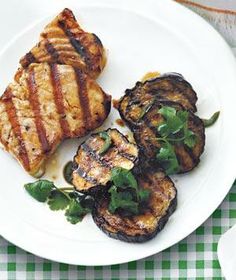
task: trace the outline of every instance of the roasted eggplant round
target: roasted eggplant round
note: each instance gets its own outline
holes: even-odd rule
[[[72,182],[77,191],[91,194],[106,187],[110,181],[111,175],[111,170],[116,167],[121,167],[130,170],[133,168],[138,161],[138,150],[137,145],[129,142],[127,138],[116,129],[108,129],[107,131],[91,135],[79,148],[75,157],[73,165]]]
[[[143,175],[139,175],[137,178],[139,186],[150,191],[149,199],[147,204],[143,209],[142,213],[134,216],[123,216],[119,214],[111,214],[108,209],[109,202],[109,198],[108,194],[101,199],[98,200],[92,213],[94,221],[99,228],[109,236],[113,238],[128,242],[133,242],[140,243],[151,239],[161,230],[162,230],[169,218],[176,208],[177,202],[177,191],[171,179],[162,172],[146,171]]]
[[[155,165],[158,165],[156,158],[157,152],[161,147],[160,142],[156,139],[160,137],[157,129],[158,125],[162,124],[164,120],[163,116],[157,111],[164,106],[172,107],[176,109],[176,111],[184,110],[183,106],[175,102],[167,101],[156,101],[149,109],[142,118],[133,129],[134,137],[139,146],[141,155],[143,156],[143,160]],[[199,163],[201,154],[203,153],[205,142],[205,129],[202,120],[195,115],[190,111],[188,113],[188,120],[187,124],[188,128],[196,135],[196,143],[191,149],[183,143],[173,143],[174,150],[178,161],[179,167],[178,173],[183,173],[187,172],[191,170]]]
[[[167,100],[176,102],[181,104],[184,108],[193,112],[197,111],[196,107],[197,97],[196,93],[193,89],[191,85],[184,79],[182,75],[175,73],[168,73],[159,77],[142,82],[137,82],[134,88],[126,90],[124,97],[120,101],[118,109],[123,120],[131,127],[137,123],[156,100]]]

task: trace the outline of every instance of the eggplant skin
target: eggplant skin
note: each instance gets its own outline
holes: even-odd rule
[[[161,107],[166,106],[172,107],[177,110],[184,110],[184,107],[182,105],[171,101],[163,100],[161,101],[156,101],[149,109],[138,123],[134,126],[132,126],[132,130],[134,135],[134,138],[140,149],[141,163],[148,161],[151,166],[158,166],[156,159],[157,150],[161,147],[159,143],[156,139],[159,135],[158,136],[157,126],[163,122],[163,117],[157,112]],[[177,173],[185,173],[190,171],[198,165],[200,161],[200,157],[204,150],[205,142],[205,130],[203,122],[200,118],[195,115],[190,111],[189,112],[188,128],[194,132],[197,137],[197,142],[195,146],[191,148],[183,144],[178,144],[174,145],[175,151],[180,168],[180,171]]]
[[[138,181],[140,186],[146,189],[149,189],[151,193],[149,201],[147,205],[143,210],[143,213],[132,217],[123,217],[117,214],[111,214],[108,209],[108,197],[106,196],[96,202],[95,207],[92,213],[93,219],[97,226],[106,234],[110,237],[116,239],[127,242],[136,243],[143,243],[155,237],[164,227],[172,213],[174,212],[177,206],[177,191],[173,183],[170,178],[166,176],[163,172],[146,170],[144,174],[138,177]]]
[[[167,100],[179,103],[187,110],[194,112],[198,111],[197,110],[196,105],[197,99],[197,95],[192,87],[184,78],[181,74],[175,73],[167,73],[159,77],[148,80],[144,82],[137,82],[135,86],[131,89],[127,89],[124,96],[120,100],[118,109],[122,119],[126,122],[128,126],[132,126],[136,125],[140,118],[147,109],[152,105],[155,100]]]
[[[128,140],[125,136],[116,129],[109,129],[105,131],[109,136],[111,140],[111,144],[105,152],[101,154],[100,152],[106,141],[100,136],[100,133],[93,134],[83,143],[79,146],[76,156],[75,154],[73,165],[72,182],[77,191],[96,196],[99,191],[106,191],[110,184],[111,170],[116,167],[121,167],[131,171],[138,163],[139,157],[139,151],[137,145],[130,142]]]

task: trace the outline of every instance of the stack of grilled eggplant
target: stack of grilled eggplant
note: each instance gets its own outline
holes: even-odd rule
[[[122,118],[134,134],[136,143],[130,143],[127,138],[115,129],[108,129],[105,133],[110,137],[111,141],[105,152],[100,153],[106,143],[105,138],[100,134],[93,135],[79,147],[77,154],[74,159],[73,184],[78,191],[95,197],[95,205],[92,213],[94,221],[101,230],[111,237],[128,242],[144,242],[154,237],[164,226],[175,209],[177,204],[177,191],[171,179],[165,174],[165,170],[156,161],[156,151],[160,148],[160,144],[157,140],[158,136],[157,126],[163,121],[163,117],[157,111],[164,106],[172,107],[177,111],[184,110],[188,112],[187,126],[197,136],[197,142],[191,149],[186,145],[177,143],[174,148],[180,167],[179,173],[183,173],[191,170],[197,165],[204,148],[205,136],[203,121],[195,115],[197,96],[191,85],[179,74],[171,73],[143,82],[137,82],[134,88],[126,90],[124,97],[120,101],[118,110]],[[109,204],[111,197],[109,190],[112,186],[111,177],[112,169],[119,167],[132,171],[140,188],[149,191],[149,198],[139,213],[132,215],[126,215],[118,211],[112,213],[109,209]]]

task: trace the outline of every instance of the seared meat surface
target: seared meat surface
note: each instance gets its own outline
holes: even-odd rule
[[[98,201],[93,213],[93,218],[98,227],[108,235],[113,238],[129,242],[144,242],[152,238],[164,227],[170,216],[175,210],[177,202],[176,198],[177,194],[177,191],[171,179],[161,172],[154,172],[149,170],[138,177],[138,182],[141,187],[150,191],[150,198],[148,204],[143,208],[143,212],[140,214],[128,217],[124,217],[118,214],[111,214],[108,209],[109,197],[105,196],[100,200]]]
[[[175,73],[169,73],[153,79],[142,82],[137,82],[134,88],[130,89],[127,89],[124,96],[121,100],[119,106],[119,111],[122,118],[131,126],[135,125],[139,120],[156,100],[167,100],[176,102],[181,104],[185,109],[190,110],[194,112],[196,111],[196,106],[197,96],[191,85],[179,74]]]
[[[156,139],[160,136],[157,129],[158,125],[162,124],[163,120],[164,120],[162,115],[158,113],[158,110],[164,106],[169,106],[174,108],[178,111],[179,110],[183,110],[183,106],[177,103],[169,101],[156,101],[144,115],[141,119],[133,129],[134,137],[139,146],[140,150],[144,157],[144,161],[146,160],[152,163],[152,164],[156,164],[156,156],[157,152],[161,147],[160,142]],[[189,112],[188,123],[188,128],[197,136],[197,141],[194,147],[190,148],[186,145],[182,143],[178,143],[174,144],[174,148],[180,168],[179,173],[183,173],[191,170],[199,163],[201,154],[203,153],[205,142],[205,131],[204,126],[202,120],[195,115],[191,112]]]
[[[36,176],[42,175],[44,168],[44,164],[48,157],[52,154],[63,139],[84,136],[91,131],[101,125],[108,115],[110,110],[110,96],[105,94],[96,82],[80,70],[68,65],[63,65],[42,63],[40,64],[32,64],[26,69],[20,69],[15,76],[15,81],[8,86],[0,100],[0,141],[6,150],[12,154],[31,175]]]
[[[110,181],[111,177],[111,169],[117,167],[121,167],[126,169],[131,170],[137,162],[138,158],[138,149],[136,145],[129,142],[125,136],[121,134],[118,130],[114,129],[109,129],[105,132],[110,139],[111,144],[104,153],[101,153],[105,143],[105,141],[99,133],[93,135],[79,147],[77,154],[74,159],[73,184],[78,191],[83,192],[87,192],[91,193],[95,190],[107,187],[107,185]]]
[[[71,10],[65,8],[51,23],[47,25],[42,33],[41,32],[39,43],[28,52],[20,61],[22,67],[26,68],[32,63],[48,62],[49,63],[67,64],[80,69],[84,71],[92,77],[95,78],[99,75],[105,66],[106,60],[105,50],[99,38],[95,34],[86,32],[80,27]]]

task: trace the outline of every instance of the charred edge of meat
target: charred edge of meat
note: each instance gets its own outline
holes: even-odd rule
[[[173,107],[177,110],[185,110],[182,104],[175,102],[167,100],[158,100],[153,104],[145,114],[137,125],[130,124],[130,128],[133,133],[135,141],[139,148],[140,161],[140,165],[147,165],[152,166],[156,169],[162,169],[155,159],[155,157],[148,157],[146,154],[146,149],[140,142],[140,137],[138,137],[139,131],[141,126],[145,120],[148,113],[153,109],[158,108],[159,103],[161,108],[163,106],[168,106]],[[186,110],[189,114],[189,121],[192,122],[198,132],[197,136],[200,143],[196,143],[200,149],[197,156],[193,154],[193,150],[185,145],[183,145],[186,153],[191,157],[193,164],[187,168],[181,168],[178,174],[181,174],[189,172],[195,168],[200,162],[200,157],[204,151],[205,143],[205,131],[203,121],[197,116],[193,112]],[[180,165],[182,161],[180,156],[176,155]],[[151,148],[155,149],[158,147],[154,146]],[[153,129],[149,125],[148,128]],[[156,129],[154,133],[157,133]],[[148,121],[145,123],[149,123]]]
[[[107,235],[112,238],[130,243],[143,243],[152,239],[163,229],[169,219],[169,217],[173,214],[177,207],[177,190],[174,184],[168,176],[165,176],[172,182],[172,186],[174,190],[175,194],[174,198],[171,200],[168,208],[165,214],[160,219],[157,226],[154,231],[150,232],[145,231],[145,234],[143,234],[129,235],[122,231],[114,232],[112,232],[106,229],[106,221],[104,217],[100,215],[98,209],[102,202],[102,199],[108,199],[107,195],[100,196],[99,199],[95,200],[95,204],[92,212],[92,216],[95,223],[99,228],[102,231]],[[150,173],[150,170],[146,171]]]
[[[105,194],[111,185],[111,183],[109,180],[106,185],[98,184],[89,188],[85,190],[81,189],[80,190],[76,189],[76,186],[74,186],[77,191],[82,193],[85,194],[95,197]],[[133,162],[134,167],[133,168],[137,167],[139,162],[139,152],[137,144],[133,143],[131,143],[125,135],[121,133],[118,129],[114,128],[109,128],[103,131],[108,132],[109,132],[109,130],[117,131],[121,136],[126,143],[134,145],[137,149],[138,150],[138,154],[136,158],[134,160],[130,158],[129,160]],[[78,170],[78,165],[76,162],[76,158],[78,155],[80,149],[84,144],[85,146],[88,139],[81,143],[78,149],[76,154],[73,159],[73,168],[72,166],[73,172]],[[94,137],[98,136],[100,132],[96,133],[94,133],[90,135],[90,137]],[[110,108],[110,103],[109,106]]]
[[[135,104],[135,92],[139,87],[144,86],[147,84],[155,84],[156,81],[159,81],[167,79],[174,79],[175,81],[183,83],[189,89],[190,89],[192,97],[188,96],[182,92],[183,98],[184,98],[188,101],[192,108],[191,109],[192,113],[197,111],[196,105],[197,99],[197,95],[192,86],[189,82],[187,82],[181,74],[177,73],[166,73],[159,77],[154,78],[143,82],[138,81],[133,88],[129,89],[126,90],[124,96],[120,99],[118,107],[118,110],[122,119],[124,120],[129,127],[135,124],[135,122],[125,116],[125,112],[123,112],[122,107],[123,102],[127,99],[127,106],[131,106],[133,105],[129,103],[132,102]],[[160,100],[164,100],[165,98],[164,96],[158,97],[158,93],[156,96],[154,94],[154,101],[159,99]],[[140,101],[136,100],[137,104],[138,103]],[[151,91],[148,93],[151,94]],[[166,98],[166,100],[170,100],[168,99]],[[177,101],[172,100],[175,102]]]

